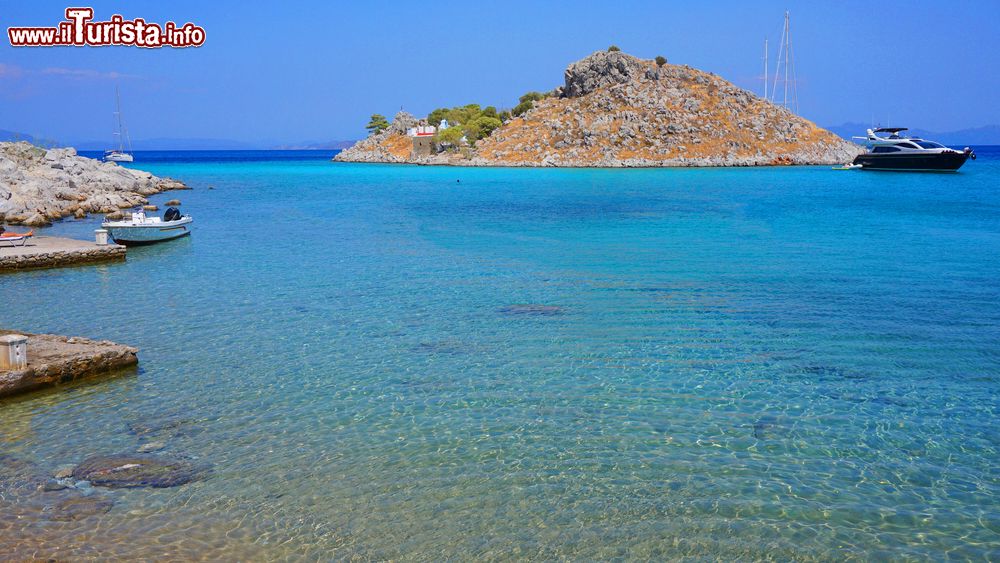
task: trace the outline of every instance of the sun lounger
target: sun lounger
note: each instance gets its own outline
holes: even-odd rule
[[[9,247],[18,246],[23,246],[27,240],[29,238],[33,236],[33,230],[26,233],[0,232],[0,243],[6,243]]]

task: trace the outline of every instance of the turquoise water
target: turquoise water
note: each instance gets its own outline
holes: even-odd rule
[[[135,425],[155,426],[166,455],[187,457],[212,466],[208,479],[175,488],[101,491],[116,502],[110,512],[71,522],[46,521],[46,494],[14,488],[0,495],[0,539],[15,557],[88,555],[219,559],[659,559],[681,557],[790,560],[1000,558],[1000,182],[1000,153],[984,149],[959,175],[834,172],[825,167],[715,170],[516,170],[335,164],[322,159],[252,160],[166,157],[135,166],[187,181],[195,190],[157,195],[155,203],[178,197],[197,223],[192,238],[130,250],[127,263],[3,275],[0,327],[112,339],[140,347],[140,367],[121,376],[5,401],[0,408],[0,449],[49,473],[93,454],[130,452],[149,440]],[[91,238],[98,219],[57,223],[47,233]]]

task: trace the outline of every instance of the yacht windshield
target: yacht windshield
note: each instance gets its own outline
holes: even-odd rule
[[[919,146],[926,149],[941,148],[946,148],[942,145],[934,142],[922,140],[918,140],[920,141],[915,141]]]

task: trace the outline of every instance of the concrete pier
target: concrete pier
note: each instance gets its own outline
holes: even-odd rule
[[[27,360],[26,367],[12,370],[0,369],[0,398],[43,387],[51,386],[137,364],[137,349],[107,341],[97,341],[84,338],[44,334],[34,334],[0,329],[0,336],[17,335],[27,336],[26,356]]]
[[[126,247],[115,244],[99,245],[95,242],[56,237],[36,236],[28,239],[23,246],[11,246],[7,243],[0,241],[0,272],[4,272],[28,269],[56,267],[90,263],[126,260]]]

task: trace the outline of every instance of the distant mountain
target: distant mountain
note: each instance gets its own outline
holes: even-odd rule
[[[256,142],[247,142],[228,139],[204,138],[176,138],[162,137],[158,138],[132,140],[132,150],[148,150],[329,150],[350,148],[356,141],[350,140],[340,140],[322,141],[308,140],[295,143],[282,143],[277,140],[260,140]],[[51,139],[22,132],[0,129],[0,142],[25,141],[44,147],[72,147],[82,151],[102,151],[111,148],[112,139],[102,140],[76,140],[66,141]]]
[[[0,142],[10,142],[25,141],[39,146],[50,147],[60,146],[59,142],[55,140],[38,137],[25,133],[0,129]]]
[[[343,149],[349,148],[357,142],[352,140],[342,141],[335,140],[323,142],[307,141],[297,144],[285,144],[273,146],[270,149],[277,150],[320,150]]]
[[[934,132],[916,128],[908,130],[907,134],[920,137],[950,145],[962,146],[971,145],[1000,145],[1000,125],[988,125],[982,127],[965,129],[949,132]],[[864,136],[866,130],[872,126],[861,123],[845,123],[841,125],[825,127],[826,129],[846,139],[850,140],[852,136]]]
[[[137,151],[148,150],[286,150],[341,149],[353,145],[355,141],[328,141],[324,142],[306,141],[299,143],[280,144],[275,141],[245,142],[228,139],[198,138],[153,138],[132,141],[132,148]],[[109,148],[110,141],[94,141],[77,141],[71,145],[79,150],[104,150]]]
[[[255,144],[226,139],[198,138],[152,138],[150,139],[140,139],[131,141],[133,150],[250,150],[263,148]],[[110,148],[111,141],[80,140],[71,144],[78,150],[104,150]]]

